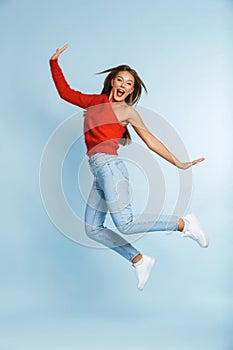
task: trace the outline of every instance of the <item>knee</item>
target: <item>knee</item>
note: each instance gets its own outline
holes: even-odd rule
[[[85,223],[85,232],[88,237],[95,240],[99,233],[102,229],[102,227],[94,226],[93,226],[89,224]]]

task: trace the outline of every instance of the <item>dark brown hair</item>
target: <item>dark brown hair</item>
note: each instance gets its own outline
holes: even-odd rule
[[[134,88],[133,92],[129,95],[126,97],[125,101],[128,105],[132,106],[138,102],[141,96],[142,90],[142,86],[147,94],[147,90],[145,85],[135,70],[130,67],[131,66],[125,65],[120,65],[115,67],[102,71],[96,74],[100,74],[109,73],[105,79],[104,84],[104,86],[101,93],[106,95],[109,96],[111,92],[112,88],[112,86],[111,81],[116,77],[119,72],[126,71],[130,73],[134,78],[135,82],[134,83]],[[126,130],[122,137],[121,143],[122,145],[126,145],[131,143],[131,138],[128,130],[126,127]]]

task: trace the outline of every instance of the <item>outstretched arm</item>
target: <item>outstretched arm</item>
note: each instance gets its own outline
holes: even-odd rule
[[[92,105],[99,103],[100,103],[99,100],[101,100],[100,95],[88,94],[84,94],[81,92],[70,88],[69,84],[68,84],[58,63],[58,59],[62,52],[63,53],[68,47],[67,43],[66,45],[61,48],[56,50],[56,51],[52,56],[50,60],[50,65],[52,77],[60,97],[66,101],[85,109]]]
[[[181,169],[186,169],[198,163],[202,162],[205,158],[201,158],[188,162],[182,162],[175,157],[167,148],[164,144],[151,133],[146,126],[138,113],[134,110],[132,110],[132,113],[128,119],[128,121],[133,127],[136,132],[139,136],[151,150],[172,164]]]

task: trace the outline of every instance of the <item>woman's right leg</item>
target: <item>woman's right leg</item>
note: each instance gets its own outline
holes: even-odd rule
[[[144,287],[149,278],[153,267],[156,261],[155,259],[148,256],[142,256],[138,250],[136,249],[128,242],[115,232],[103,226],[106,216],[108,210],[103,196],[103,192],[97,188],[95,180],[89,196],[88,203],[86,208],[85,219],[85,224],[86,234],[92,239],[110,248],[132,263],[135,270],[138,282],[138,289],[142,291]]]
[[[87,236],[92,239],[115,251],[125,258],[131,262],[136,262],[140,256],[140,252],[135,248],[131,244],[118,234],[112,230],[104,226],[104,223],[108,209],[105,200],[103,190],[99,189],[96,180],[94,182],[89,196],[85,214],[85,228]]]

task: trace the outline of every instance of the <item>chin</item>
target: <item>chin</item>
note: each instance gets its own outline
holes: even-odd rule
[[[126,97],[122,96],[124,97],[114,96],[114,100],[117,102],[124,102]]]

